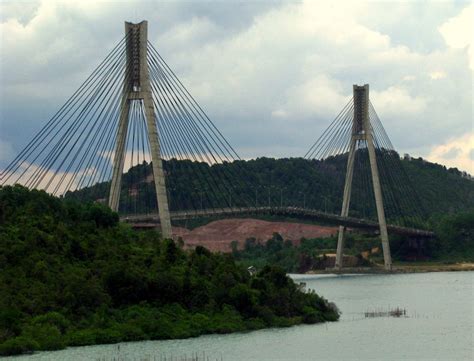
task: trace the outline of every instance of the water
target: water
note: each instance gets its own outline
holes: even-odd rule
[[[474,284],[474,272],[438,273],[383,275],[351,275],[343,276],[291,275],[295,280],[307,282],[307,286],[337,304],[343,313],[339,322],[314,325],[305,325],[282,329],[271,329],[227,335],[211,335],[187,340],[151,341],[71,348],[62,351],[37,353],[33,355],[11,358],[16,361],[29,360],[160,360],[160,356],[182,356],[205,352],[205,359],[226,361],[243,360],[452,360],[474,360]],[[407,310],[407,318],[384,317],[380,318],[365,318],[364,311],[387,310],[396,306]]]

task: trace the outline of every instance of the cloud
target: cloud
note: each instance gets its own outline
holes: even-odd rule
[[[69,190],[75,190],[79,185],[79,181],[84,177],[85,183],[87,183],[87,176],[91,176],[97,172],[97,170],[93,168],[84,169],[78,173],[52,170],[50,169],[46,169],[35,164],[24,162],[13,172],[4,173],[4,179],[2,179],[2,185],[11,185],[15,183],[24,185],[30,187],[34,184],[36,189],[42,189],[52,194],[59,195],[63,195]]]
[[[26,2],[14,1],[8,1],[0,2],[0,22],[5,22],[11,19],[16,21],[25,26],[35,15],[41,2],[31,0]]]
[[[474,70],[474,53],[473,44],[474,22],[474,4],[471,4],[463,9],[460,14],[449,19],[438,28],[448,46],[452,48],[466,50],[469,57],[469,62],[471,70]]]
[[[272,111],[271,116],[275,118],[287,118],[288,116],[288,112],[282,109],[279,109]]]
[[[378,91],[372,92],[371,97],[373,104],[376,104],[378,109],[383,109],[385,114],[392,114],[398,116],[418,114],[422,113],[425,109],[427,105],[427,100],[422,96],[412,96],[409,94],[407,89],[397,86],[393,86],[379,92]]]
[[[451,139],[445,143],[432,148],[430,152],[426,157],[428,160],[442,164],[451,167],[456,167],[473,175],[474,173],[474,131],[461,137]]]
[[[34,6],[10,8],[0,23],[2,55],[0,74],[0,120],[2,124],[1,142],[11,143],[15,154],[79,85],[123,35],[123,20],[149,20],[149,38],[243,159],[261,156],[302,156],[352,96],[352,85],[369,83],[372,102],[398,151],[424,156],[430,153],[432,148],[463,136],[472,127],[472,75],[465,48],[473,49],[460,31],[473,5],[443,2],[426,4],[415,2],[324,2],[312,1],[290,2],[164,2],[70,2],[38,1]],[[18,132],[18,124],[22,125],[23,132]]]
[[[442,71],[435,71],[429,74],[430,78],[434,80],[441,79],[442,79],[446,77],[446,73]]]
[[[460,148],[455,147],[451,147],[450,149],[442,154],[441,153],[441,157],[448,160],[454,159],[459,156],[461,155],[462,151]]]
[[[188,87],[196,91],[195,95],[216,121],[225,120],[220,126],[246,156],[256,156],[251,142],[260,144],[262,154],[284,156],[287,150],[293,148],[289,155],[301,155],[351,97],[353,83],[370,83],[373,102],[389,132],[394,135],[394,143],[405,149],[410,149],[417,145],[446,139],[445,129],[447,121],[458,135],[467,128],[466,116],[470,111],[470,100],[454,95],[454,88],[466,90],[466,96],[470,93],[469,78],[459,65],[463,60],[455,52],[434,50],[423,54],[403,45],[394,45],[390,36],[373,30],[358,19],[367,8],[361,2],[347,9],[347,3],[328,6],[307,1],[299,4],[286,4],[260,15],[249,28],[231,37],[208,42],[189,59],[189,53],[179,54],[172,62],[182,69]],[[433,129],[433,137],[420,140],[420,132],[405,133],[410,126],[420,130]],[[457,105],[446,120],[445,110],[447,102]],[[189,67],[180,66],[181,62],[193,64]]]

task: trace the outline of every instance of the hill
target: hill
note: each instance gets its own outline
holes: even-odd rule
[[[266,206],[289,205],[319,209],[336,214],[340,212],[344,184],[346,156],[339,156],[322,161],[293,158],[276,159],[266,158],[212,165],[175,159],[164,162],[171,210],[226,207],[230,204],[234,206]],[[389,223],[420,226],[420,220],[435,219],[441,215],[467,211],[474,209],[474,182],[457,169],[452,169],[420,159],[399,159],[398,155],[392,155],[399,169],[394,177],[382,177],[386,213]],[[150,176],[151,172],[150,164],[143,163],[130,169],[124,176],[121,197],[121,212],[143,213],[154,207],[153,201],[154,189]],[[372,218],[376,217],[371,185],[366,175],[354,177],[350,216]],[[109,183],[102,183],[76,192],[69,192],[65,197],[91,200],[106,199]],[[215,179],[220,179],[226,174],[233,184],[218,188],[212,184]]]
[[[312,292],[303,292],[279,267],[265,267],[252,277],[245,268],[236,264],[231,255],[213,254],[203,247],[187,251],[171,240],[162,240],[156,232],[137,232],[118,222],[118,216],[107,208],[98,204],[81,204],[56,198],[41,191],[30,191],[20,186],[0,188],[0,356],[37,350],[53,350],[68,346],[152,339],[186,338],[206,333],[222,333],[270,327],[338,320],[338,313],[327,301]]]

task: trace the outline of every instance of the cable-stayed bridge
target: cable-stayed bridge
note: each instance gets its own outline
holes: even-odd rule
[[[379,230],[379,224],[375,221],[370,220],[338,215],[312,209],[292,206],[278,206],[268,207],[263,206],[259,207],[234,207],[215,209],[214,208],[208,209],[181,211],[170,211],[170,219],[178,221],[200,218],[227,217],[261,215],[271,215],[288,217],[339,224],[348,227],[370,230]],[[158,213],[145,214],[125,215],[121,217],[122,221],[133,224],[138,228],[144,228],[155,227],[160,221]],[[433,237],[433,232],[421,229],[388,224],[387,228],[390,233],[401,235],[424,237]]]
[[[382,243],[386,268],[391,269],[389,233],[403,234],[415,237],[431,237],[433,233],[419,228],[425,218],[421,204],[369,98],[369,86],[354,86],[353,97],[308,151],[301,166],[282,175],[280,188],[271,190],[273,179],[261,178],[262,169],[253,169],[243,161],[147,38],[147,21],[137,24],[125,23],[125,35],[79,88],[2,172],[0,178],[0,185],[21,184],[30,188],[41,189],[61,197],[104,203],[120,214],[122,220],[133,223],[159,223],[164,237],[173,236],[171,221],[194,218],[269,214],[321,221],[327,221],[340,225],[336,265],[341,268],[346,227],[379,230]],[[268,189],[268,204],[258,204],[258,190],[264,200]]]

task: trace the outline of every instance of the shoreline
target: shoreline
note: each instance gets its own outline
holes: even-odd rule
[[[394,265],[391,271],[387,271],[380,264],[372,267],[358,267],[344,268],[340,270],[337,270],[333,268],[327,268],[323,270],[310,270],[304,274],[393,274],[416,273],[441,272],[453,272],[474,271],[474,263],[468,262],[460,262],[462,263],[444,264],[432,264],[410,265]]]

